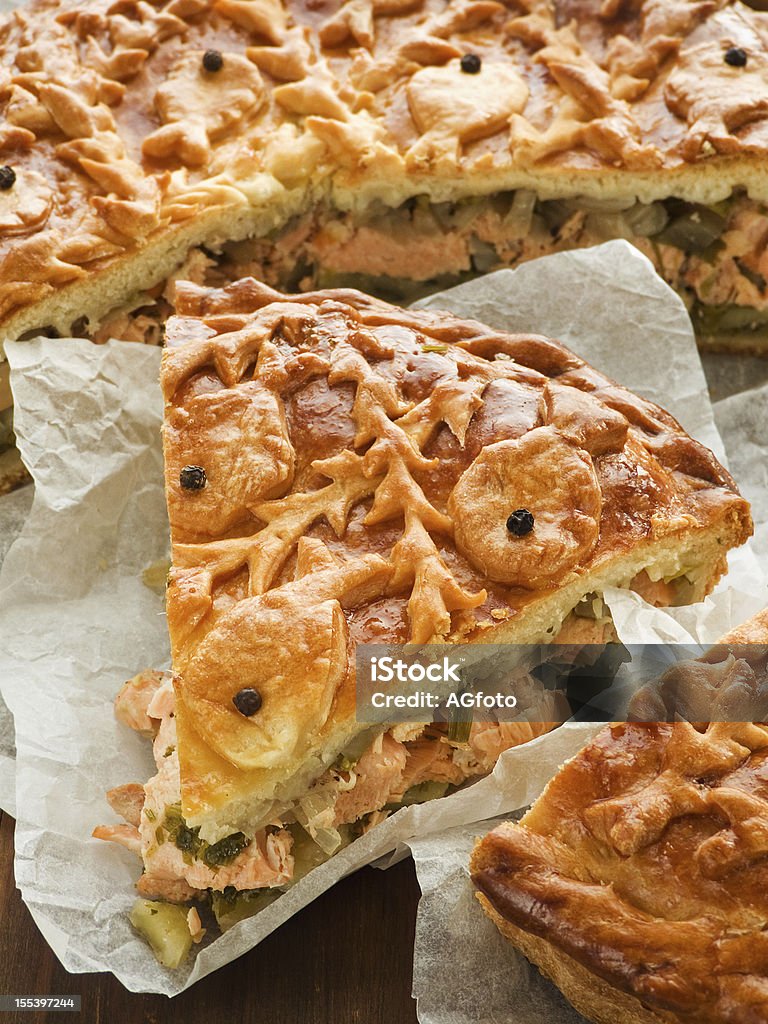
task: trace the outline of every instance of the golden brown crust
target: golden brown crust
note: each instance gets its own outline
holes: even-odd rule
[[[359,642],[536,642],[551,637],[586,592],[631,582],[647,566],[662,576],[696,570],[703,593],[722,572],[724,552],[752,529],[747,505],[712,454],[688,437],[669,415],[608,380],[555,341],[536,336],[508,335],[443,313],[404,311],[349,290],[285,296],[247,278],[221,291],[181,285],[162,363],[166,484],[174,550],[167,604],[176,680],[181,762],[189,817],[237,792],[269,792],[354,730],[354,645]],[[253,718],[242,717],[231,703],[236,691],[253,685],[263,692],[264,708]],[[515,537],[506,528],[507,516],[524,505],[535,515],[534,529]],[[180,484],[184,466],[203,467],[206,486],[193,491]],[[503,487],[493,489],[481,479],[490,462]]]
[[[768,963],[764,941],[768,922],[768,810],[764,781],[768,755],[768,727],[747,723],[714,723],[704,728],[681,722],[674,724],[617,724],[609,726],[561,769],[519,824],[503,824],[475,846],[471,871],[485,909],[512,943],[556,982],[581,1012],[593,1021],[668,1021],[704,1024],[747,1024],[768,1019]],[[764,674],[768,622],[764,613],[733,635],[735,643],[761,643],[753,654]],[[718,649],[725,669],[733,662]]]
[[[765,609],[744,623],[730,631],[721,639],[720,643],[734,647],[741,644],[764,644],[768,642],[768,609]]]
[[[160,6],[122,1],[36,0],[0,22],[0,106],[0,156],[18,175],[12,188],[0,192],[0,322],[6,335],[106,312],[82,285],[98,278],[115,306],[172,269],[175,238],[196,244],[263,233],[321,199],[344,209],[399,203],[419,193],[438,201],[527,186],[546,196],[638,196],[647,200],[674,195],[705,202],[725,198],[736,185],[766,199],[768,17],[734,0],[591,4],[578,0],[559,5],[537,0],[521,5],[484,0],[417,0],[405,3],[353,0],[321,6],[301,0],[170,0]],[[210,47],[224,54],[220,71],[206,71],[201,58]],[[727,48],[744,48],[749,62],[740,68],[723,61]],[[462,71],[461,58],[470,52],[483,59],[479,73]]]
[[[485,912],[505,937],[548,978],[554,983],[578,1011],[595,1024],[677,1024],[682,1019],[673,1013],[649,1011],[638,999],[619,990],[594,974],[548,941],[517,927],[500,914],[491,902],[481,891],[476,895]]]

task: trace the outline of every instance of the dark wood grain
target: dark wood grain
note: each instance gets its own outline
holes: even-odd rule
[[[109,974],[70,975],[61,967],[36,928],[15,887],[13,872],[13,820],[3,814],[0,820],[0,994],[80,994],[83,1013],[0,1013],[0,1024],[63,1024],[72,1019],[94,1024],[276,1024],[416,1024],[415,1004],[410,996],[414,929],[418,889],[412,862],[406,861],[385,872],[367,868],[341,882],[288,922],[255,949],[170,1002],[164,997],[130,994]]]

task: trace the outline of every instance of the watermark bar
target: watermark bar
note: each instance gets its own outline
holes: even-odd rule
[[[446,723],[461,734],[472,721],[501,722],[629,721],[670,722],[768,721],[768,645],[623,644],[581,645],[358,645],[356,655],[357,721],[373,725],[405,722]]]

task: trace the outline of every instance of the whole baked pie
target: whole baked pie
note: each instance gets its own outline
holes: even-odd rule
[[[5,338],[42,328],[157,339],[164,314],[163,281],[186,259],[201,279],[252,275],[290,289],[353,283],[397,297],[553,251],[624,236],[634,242],[693,305],[703,334],[744,329],[742,344],[762,345],[748,329],[765,323],[768,312],[765,259],[768,135],[768,16],[736,0],[504,0],[172,0],[150,3],[133,0],[34,0],[5,18],[0,29],[0,332]]]
[[[759,724],[726,722],[695,726],[687,722],[653,723],[612,723],[561,769],[519,824],[502,824],[475,846],[471,870],[481,904],[504,936],[558,986],[579,1011],[598,1024],[755,1024],[768,1020],[768,898],[768,727]],[[749,677],[764,686],[767,659],[768,617],[765,613],[728,637],[702,667],[711,682],[740,691]]]
[[[350,285],[399,302],[476,274],[560,250],[625,237],[647,255],[690,306],[701,342],[763,352],[768,321],[768,211],[768,16],[734,0],[450,0],[41,0],[33,0],[0,20],[0,360],[3,340],[38,331],[161,343],[177,276],[217,287],[249,274],[286,291]],[[0,362],[0,447],[12,441],[6,368]],[[19,464],[0,452],[0,489],[21,472]]]
[[[355,645],[359,643],[480,643],[599,642],[614,635],[600,596],[606,586],[632,587],[657,604],[701,599],[725,569],[725,554],[751,532],[748,506],[710,452],[686,435],[669,414],[610,381],[558,343],[537,335],[508,335],[446,313],[405,311],[351,290],[285,296],[250,278],[220,290],[180,284],[175,317],[169,321],[161,377],[166,406],[163,433],[172,558],[167,598],[174,678],[146,672],[127,684],[117,700],[119,717],[154,736],[157,776],[113,791],[109,798],[128,824],[98,828],[96,835],[124,843],[141,854],[144,866],[138,889],[145,896],[175,901],[233,893],[277,893],[298,876],[293,849],[322,859],[405,803],[435,795],[491,769],[502,751],[553,726],[544,708],[535,722],[475,723],[464,737],[437,723],[367,726],[355,716]]]

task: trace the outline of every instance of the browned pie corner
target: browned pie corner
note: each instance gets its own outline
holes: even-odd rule
[[[476,844],[470,869],[483,908],[509,941],[557,985],[578,1010],[595,1023],[743,1024],[768,1020],[768,962],[765,939],[768,920],[767,801],[768,727],[747,723],[716,723],[700,728],[681,722],[674,724],[619,723],[608,726],[560,770],[519,824],[504,823]],[[732,635],[734,644],[766,642],[765,614]],[[733,658],[711,661],[707,673],[727,680]],[[766,671],[763,648],[751,657],[751,666],[757,673]]]
[[[594,1024],[679,1024],[681,1018],[664,1012],[656,1012],[647,1008],[634,996],[619,990],[595,974],[576,959],[566,954],[547,940],[518,927],[497,911],[493,903],[482,891],[477,891],[476,897],[486,913],[506,939],[560,989],[577,1011]]]

